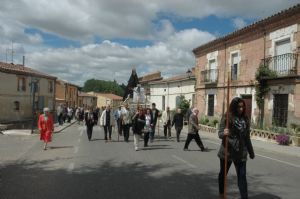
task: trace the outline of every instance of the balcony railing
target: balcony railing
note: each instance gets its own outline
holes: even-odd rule
[[[280,55],[272,57],[266,58],[265,61],[265,63],[263,59],[262,61],[270,70],[275,71],[278,76],[285,76],[296,75],[297,73],[297,62],[298,54],[288,53],[286,54]]]
[[[218,79],[218,74],[219,70],[217,69],[209,69],[211,70],[207,70],[201,71],[201,82],[206,83],[217,83]]]

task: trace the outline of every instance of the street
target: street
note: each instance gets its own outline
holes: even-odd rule
[[[154,199],[158,198],[167,199],[203,199],[218,198],[218,187],[217,178],[219,170],[219,160],[217,156],[220,141],[216,137],[200,132],[204,145],[209,148],[207,152],[201,152],[193,140],[189,147],[190,151],[182,151],[186,135],[183,131],[180,143],[175,142],[175,130],[172,129],[173,139],[167,140],[158,138],[146,148],[142,147],[144,141],[140,141],[141,148],[138,152],[134,150],[132,134],[129,143],[123,142],[123,137],[120,137],[120,142],[117,141],[117,133],[113,131],[113,141],[105,144],[103,130],[98,126],[94,128],[92,141],[88,141],[84,126],[74,124],[60,133],[54,134],[53,140],[49,145],[50,149],[42,151],[43,144],[39,139],[39,135],[21,136],[10,136],[0,135],[0,172],[0,199],[54,199],[65,198],[76,199],[91,198],[114,199]],[[249,198],[258,199],[278,198],[289,199],[296,199],[300,197],[299,183],[300,179],[300,160],[299,156],[277,153],[259,148],[254,145],[256,156],[254,160],[248,160],[247,167],[247,173]],[[232,166],[228,176],[228,198],[239,198],[236,176],[234,166]]]

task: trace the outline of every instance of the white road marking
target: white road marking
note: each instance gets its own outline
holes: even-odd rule
[[[298,168],[300,168],[300,165],[295,164],[288,162],[273,158],[259,154],[254,154],[257,156],[267,159],[271,160],[284,164]],[[220,145],[220,143],[215,142],[206,140],[206,142],[208,142],[216,145]]]
[[[172,155],[172,157],[186,164],[190,167],[192,168],[196,168],[198,167],[190,163],[175,155]]]
[[[76,146],[74,149],[74,152],[75,154],[78,153],[79,147]]]
[[[74,162],[70,163],[68,167],[68,171],[71,172],[73,171],[75,166]]]

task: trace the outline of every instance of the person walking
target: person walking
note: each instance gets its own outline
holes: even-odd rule
[[[153,130],[153,118],[151,112],[152,111],[148,108],[146,109],[145,120],[144,136],[144,147],[148,147],[149,136]]]
[[[132,114],[129,108],[129,105],[126,103],[121,109],[121,114],[122,128],[124,137],[124,141],[127,142],[129,142],[129,134],[130,126],[132,122]]]
[[[168,132],[168,137],[170,140],[171,136],[171,115],[170,108],[168,107],[165,108],[167,109],[163,112],[162,117],[163,124],[164,128],[164,137],[167,138],[167,134]]]
[[[121,106],[119,106],[117,110],[114,112],[114,116],[117,127],[118,133],[121,137],[122,133],[121,122]]]
[[[93,127],[95,123],[94,120],[94,116],[93,112],[89,107],[88,109],[85,113],[85,122],[86,128],[88,139],[90,142],[91,140],[93,129]]]
[[[197,108],[193,108],[192,113],[190,116],[188,126],[188,133],[184,147],[184,150],[188,150],[188,147],[192,139],[194,139],[201,150],[202,152],[205,151],[205,148],[200,137],[198,132],[200,128],[198,122],[198,116],[199,110]]]
[[[108,139],[109,138],[109,142],[110,141],[111,141],[112,128],[114,125],[114,121],[113,112],[112,112],[109,104],[106,108],[107,109],[103,111],[101,116],[100,119],[100,126],[103,126],[105,135],[105,142],[108,142]],[[109,136],[110,137],[107,137],[107,133],[109,133]]]
[[[52,134],[54,130],[53,118],[51,114],[49,112],[49,108],[45,107],[43,110],[43,115],[42,113],[39,117],[38,124],[38,128],[40,132],[40,140],[43,140],[44,142],[44,150],[48,150],[47,149],[48,142],[51,142],[52,140]]]
[[[177,142],[180,142],[180,134],[183,127],[183,121],[184,117],[182,113],[180,108],[178,108],[176,113],[173,118],[172,122],[172,126],[174,126],[175,123],[176,136],[177,140]]]
[[[225,128],[226,120],[223,116],[220,123],[220,128],[218,132],[219,137],[222,141],[218,154],[220,161],[220,169],[218,177],[219,189],[220,198],[224,198],[224,177],[228,172],[233,161],[237,176],[239,192],[240,192],[241,199],[248,199],[248,192],[246,174],[246,169],[247,157],[249,153],[250,159],[254,159],[255,155],[250,137],[250,122],[246,114],[246,108],[245,101],[239,97],[235,97],[231,102],[229,108],[228,129]],[[225,144],[226,136],[228,137],[228,143],[227,162],[225,162]],[[227,171],[225,175],[225,163],[227,164]]]
[[[156,105],[157,104],[153,103],[152,104],[151,114],[153,119],[152,125],[153,124],[152,128],[152,132],[151,130],[149,137],[150,135],[150,142],[153,142],[155,135],[156,126],[158,118],[158,117],[162,116],[161,115],[159,111],[156,107]]]
[[[146,122],[145,119],[145,115],[142,109],[139,108],[136,113],[133,117],[132,119],[133,121],[132,129],[134,136],[134,146],[136,151],[140,150],[139,149],[139,140],[143,130]]]

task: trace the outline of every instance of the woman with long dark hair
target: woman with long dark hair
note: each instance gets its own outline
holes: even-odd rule
[[[231,102],[229,108],[229,114],[228,120],[229,122],[228,129],[225,128],[226,120],[223,116],[220,124],[220,128],[218,133],[219,137],[222,141],[218,155],[220,159],[220,170],[218,178],[219,186],[219,190],[220,198],[224,197],[224,192],[225,158],[225,144],[226,136],[228,136],[227,168],[226,176],[233,161],[236,171],[239,191],[242,199],[247,199],[248,195],[246,173],[246,165],[248,153],[252,160],[255,156],[250,137],[250,122],[246,114],[246,106],[244,100],[239,97],[235,97]]]

